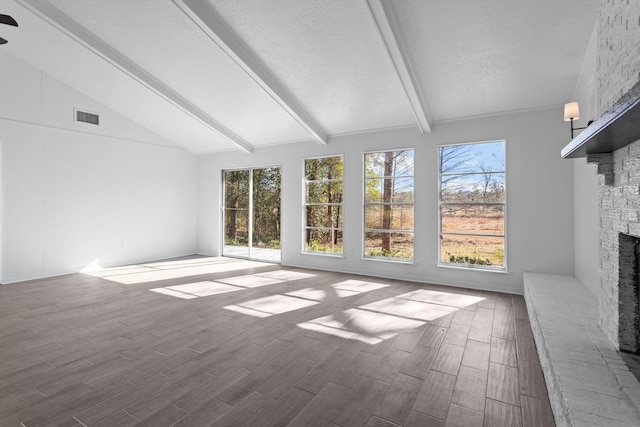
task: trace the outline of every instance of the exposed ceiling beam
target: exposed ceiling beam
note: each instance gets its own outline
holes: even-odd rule
[[[418,88],[416,77],[403,41],[401,35],[397,19],[394,12],[389,4],[385,4],[382,0],[366,0],[368,6],[380,35],[381,36],[396,70],[398,76],[408,98],[419,128],[422,133],[431,131],[432,120],[425,100]]]
[[[328,144],[328,135],[322,128],[298,102],[286,88],[269,70],[234,32],[206,0],[172,0],[176,5],[200,27],[205,34],[215,43],[248,75],[267,93],[294,119],[307,131],[314,140],[320,144]]]
[[[16,0],[22,5],[84,46],[152,91],[178,108],[204,124],[248,154],[253,152],[253,146],[235,133],[183,97],[113,48],[78,24],[63,13],[48,3],[37,0]]]

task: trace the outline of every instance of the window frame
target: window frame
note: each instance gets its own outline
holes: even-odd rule
[[[413,215],[415,220],[415,201],[416,193],[415,186],[416,182],[415,177],[415,153],[416,151],[414,147],[409,147],[405,148],[399,148],[375,150],[367,151],[362,153],[362,170],[361,174],[362,180],[362,200],[361,204],[362,208],[362,251],[361,253],[362,259],[367,260],[391,262],[405,264],[415,264],[415,222],[412,230],[402,230],[368,229],[366,220],[367,206],[371,206],[376,205],[383,206],[387,204],[393,206],[411,206]],[[386,203],[382,202],[376,203],[369,203],[366,201],[367,181],[370,179],[385,179],[390,178],[394,180],[398,178],[411,178],[413,191],[413,203],[401,202],[396,202]],[[413,237],[413,256],[410,258],[405,258],[386,256],[375,256],[366,254],[366,235],[370,232],[378,232],[392,234],[411,234]],[[380,154],[390,152],[401,152],[403,151],[412,151],[412,165],[413,175],[405,175],[379,176],[368,178],[366,175],[367,166],[365,157],[369,154]]]
[[[498,138],[490,140],[444,144],[438,144],[438,155],[436,156],[438,176],[437,185],[438,234],[437,267],[491,272],[496,273],[509,273],[508,266],[507,229],[507,209],[508,205],[507,190],[508,185],[507,160],[507,142],[506,138]],[[467,203],[455,202],[443,202],[441,195],[442,188],[441,155],[441,149],[444,147],[480,145],[490,143],[503,143],[504,167],[501,171],[491,171],[491,173],[502,173],[504,176],[503,202],[471,202]],[[461,205],[459,204],[473,205],[502,206],[503,218],[503,231],[502,235],[494,234],[470,233],[466,234],[462,233],[443,233],[442,228],[442,206],[451,205]],[[463,236],[490,237],[500,237],[503,241],[503,261],[502,266],[491,266],[476,264],[470,264],[442,261],[442,242],[444,234]],[[443,176],[449,176],[478,175],[486,172],[453,173],[445,174]]]
[[[302,254],[307,255],[314,255],[334,257],[345,257],[344,232],[344,211],[344,167],[345,163],[344,154],[331,154],[331,155],[308,157],[304,158],[302,164],[303,169],[302,208]],[[342,237],[342,252],[318,251],[307,250],[306,234],[309,229],[314,230],[327,230],[341,233]],[[330,227],[308,227],[307,210],[308,206],[339,206],[342,212],[342,225],[340,228]],[[306,173],[307,160],[329,159],[327,158],[340,158],[343,169],[341,179],[336,179],[308,180]],[[313,182],[317,183],[342,182],[342,192],[341,203],[308,203],[308,185]]]
[[[282,251],[282,215],[280,215],[280,234],[279,239],[280,249],[279,260],[267,259],[256,257],[251,254],[251,250],[255,248],[253,244],[254,202],[254,172],[257,170],[278,168],[280,175],[280,207],[282,210],[282,178],[283,164],[265,164],[260,165],[222,169],[220,171],[221,176],[219,209],[220,213],[220,234],[219,249],[220,253],[227,257],[268,262],[280,262]],[[229,209],[226,205],[227,188],[226,187],[226,173],[242,172],[245,171],[249,173],[248,184],[247,224],[248,230],[247,232],[248,256],[225,253],[225,241],[226,235],[225,226],[227,211],[235,209]]]

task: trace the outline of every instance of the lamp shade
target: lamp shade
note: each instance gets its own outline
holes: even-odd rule
[[[579,107],[577,102],[569,102],[571,103],[566,103],[564,107],[564,121],[568,121],[575,120],[579,119]]]

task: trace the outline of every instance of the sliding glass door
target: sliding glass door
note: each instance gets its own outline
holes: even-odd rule
[[[261,168],[223,171],[224,187],[224,232],[223,255],[269,261],[279,262],[281,258],[280,253],[280,215],[281,209],[280,202],[281,198],[280,167]]]

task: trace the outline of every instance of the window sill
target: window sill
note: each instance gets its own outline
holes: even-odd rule
[[[469,271],[474,271],[488,273],[506,274],[509,275],[512,273],[505,269],[495,269],[479,266],[469,265],[465,264],[457,265],[450,264],[438,263],[439,268],[451,269]]]
[[[416,265],[415,260],[408,260],[396,259],[382,258],[363,256],[362,259],[366,261],[371,261],[382,262],[398,264],[411,265]]]
[[[343,253],[332,253],[312,252],[301,252],[301,255],[306,255],[317,256],[333,258],[340,258],[344,259],[345,257]]]

